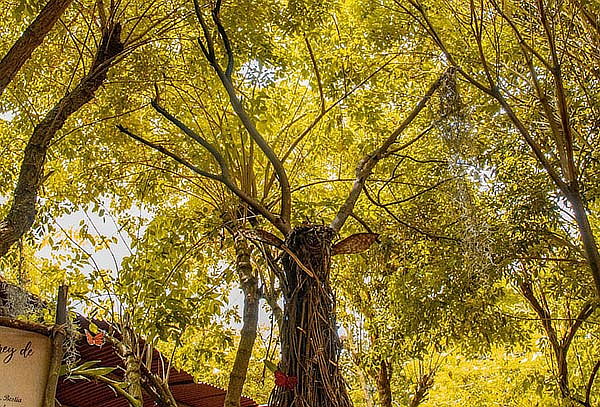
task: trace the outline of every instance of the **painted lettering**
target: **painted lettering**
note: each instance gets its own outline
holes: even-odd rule
[[[20,351],[20,355],[24,357],[25,359],[31,356],[34,352],[32,347],[32,343],[30,340]]]
[[[16,352],[16,348],[9,346],[4,346],[0,345],[0,354],[4,354],[5,356],[3,359],[3,364],[7,364],[11,362]]]

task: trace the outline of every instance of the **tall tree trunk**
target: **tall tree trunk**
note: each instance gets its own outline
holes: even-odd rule
[[[257,329],[260,297],[258,284],[258,280],[254,274],[251,262],[251,250],[245,238],[238,234],[235,238],[236,262],[236,268],[244,295],[243,325],[241,331],[240,340],[236,354],[234,363],[230,375],[224,405],[226,407],[239,407],[243,388],[246,379],[248,367],[257,334]]]
[[[120,350],[124,362],[125,368],[124,381],[127,383],[125,389],[132,399],[129,403],[131,407],[141,407],[143,404],[142,383],[141,362],[136,353],[138,347],[137,338],[134,332],[128,327],[124,327],[122,330],[122,341],[123,343]]]
[[[386,361],[382,359],[377,370],[376,378],[376,385],[379,398],[379,403],[381,407],[392,407],[392,398],[390,382],[391,372]]]
[[[53,27],[65,10],[72,2],[72,0],[50,0],[10,49],[0,62],[0,95],[14,78],[23,65],[27,62],[36,48],[42,43],[44,38]]]
[[[50,143],[69,117],[83,106],[94,98],[95,93],[106,79],[108,70],[115,58],[123,49],[123,45],[120,40],[121,26],[117,23],[112,30],[104,32],[102,40],[89,74],[82,79],[76,87],[59,101],[36,127],[25,149],[18,180],[14,193],[13,202],[8,214],[0,223],[0,257],[4,256],[12,245],[22,237],[31,227],[34,221],[36,213],[36,203],[39,189],[43,180],[43,173],[46,156]]]
[[[571,205],[578,227],[586,258],[593,276],[596,290],[596,295],[600,297],[600,256],[596,240],[591,227],[581,193],[577,190],[566,192],[566,197]]]
[[[283,328],[281,334],[281,354],[280,371],[287,376],[276,386],[271,394],[269,405],[273,407],[348,407],[352,406],[346,390],[346,385],[339,368],[338,361],[341,345],[338,337],[335,313],[335,297],[329,283],[332,238],[336,235],[332,228],[311,225],[294,228],[286,240],[286,245],[297,259],[286,253],[282,260],[286,280],[282,282],[285,301]]]

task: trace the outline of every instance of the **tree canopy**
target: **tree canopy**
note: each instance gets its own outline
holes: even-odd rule
[[[145,393],[164,406],[177,407],[167,388],[146,375],[141,340],[160,349],[176,365],[228,390],[225,406],[238,406],[241,393],[273,406],[488,406],[496,405],[593,406],[598,404],[600,269],[598,207],[600,87],[600,5],[591,1],[401,0],[245,0],[59,1],[1,0],[0,16],[5,22],[0,43],[0,278],[50,302],[59,285],[70,285],[71,310],[113,323],[128,371],[117,388],[136,407]],[[13,316],[30,311],[1,303]],[[65,358],[74,372],[78,361]]]

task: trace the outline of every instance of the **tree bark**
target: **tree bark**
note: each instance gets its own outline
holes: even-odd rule
[[[143,404],[142,383],[141,362],[136,354],[136,350],[138,346],[136,334],[128,327],[123,327],[122,332],[122,343],[119,350],[123,359],[125,367],[124,380],[127,384],[123,387],[132,398],[132,401],[128,401],[131,407],[141,407]]]
[[[417,407],[425,401],[427,397],[429,391],[434,383],[434,376],[437,369],[433,369],[425,373],[421,374],[415,387],[415,392],[409,403],[409,407]]]
[[[331,261],[331,246],[335,233],[333,229],[323,226],[310,225],[295,228],[289,235],[286,241],[287,246],[297,259],[295,259],[286,252],[282,260],[285,279],[282,283],[285,302],[283,325],[281,336],[281,359],[279,370],[287,376],[288,386],[276,385],[270,397],[269,406],[274,407],[348,407],[352,406],[346,390],[346,384],[341,374],[338,363],[341,345],[338,335],[335,314],[335,297],[329,283],[329,277]]]
[[[108,70],[115,58],[123,49],[123,45],[120,40],[121,27],[117,23],[111,31],[105,31],[99,48],[89,74],[83,78],[75,88],[62,98],[35,128],[25,149],[18,180],[14,193],[12,206],[4,220],[0,221],[0,257],[4,256],[12,245],[22,237],[31,227],[34,221],[36,213],[36,203],[39,189],[43,181],[43,173],[46,156],[50,143],[69,117],[94,98],[95,93],[106,79]]]
[[[42,43],[44,38],[53,27],[65,10],[72,2],[72,0],[50,0],[10,49],[0,62],[0,96],[14,78],[23,65],[27,62],[36,48]]]
[[[391,372],[388,371],[388,365],[385,360],[381,360],[379,367],[377,370],[376,381],[376,385],[379,398],[379,403],[381,407],[392,407],[392,398],[390,382]]]
[[[234,363],[230,375],[224,405],[226,407],[239,407],[243,388],[246,379],[248,367],[257,334],[260,295],[259,291],[258,280],[254,274],[251,262],[251,251],[247,242],[243,236],[239,235],[235,237],[236,263],[236,267],[244,297],[243,324]]]
[[[589,265],[591,272],[593,276],[596,290],[596,295],[600,297],[600,255],[595,237],[593,233],[582,197],[578,190],[565,193],[574,213],[579,232],[583,246],[585,255]]]
[[[140,362],[141,385],[143,389],[152,399],[157,406],[164,407],[184,407],[184,405],[176,401],[166,380],[161,379],[157,374],[151,372],[150,367]]]

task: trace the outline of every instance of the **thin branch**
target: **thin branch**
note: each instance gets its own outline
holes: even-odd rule
[[[382,206],[372,197],[367,188],[364,188],[365,196],[373,205],[381,207],[398,223],[432,240],[445,240],[455,242],[460,242],[460,239],[450,237],[446,236],[437,235],[421,229],[402,220],[388,208]]]
[[[194,172],[204,177],[218,181],[223,182],[223,180],[221,176],[215,174],[209,173],[203,170],[192,164],[183,158],[175,154],[163,147],[159,145],[149,141],[137,135],[121,125],[117,125],[117,129],[121,132],[149,147],[169,157],[188,168]]]
[[[266,207],[235,185],[231,179],[225,176],[225,173],[218,175],[207,172],[190,163],[190,162],[161,146],[145,139],[133,133],[121,125],[117,125],[118,130],[132,138],[142,143],[171,158],[201,176],[221,182],[233,193],[253,208],[263,216],[283,233],[282,228],[285,226],[281,224],[280,219],[276,218]]]
[[[367,232],[372,234],[374,233],[372,229],[370,228],[368,224],[365,220],[361,218],[353,212],[353,213],[350,214],[350,218],[351,217],[357,221]]]
[[[222,178],[230,179],[231,177],[229,169],[225,160],[221,154],[216,148],[197,133],[188,127],[158,104],[156,100],[152,100],[151,104],[154,109],[178,128],[185,134],[197,142],[209,152],[214,158],[220,167],[222,175]]]
[[[226,51],[227,57],[227,63],[225,73],[225,75],[230,81],[234,66],[234,58],[231,46],[229,39],[220,19],[220,14],[221,0],[217,0],[214,8],[212,14],[213,20],[216,26]]]
[[[325,110],[325,102],[321,77],[317,62],[308,37],[304,33],[304,38],[309,54],[317,82],[318,89],[319,93],[320,101],[321,115]]]
[[[599,369],[600,369],[600,360],[598,360],[594,366],[591,373],[587,384],[586,389],[585,401],[588,406],[590,406],[591,391],[597,374]]]
[[[282,157],[282,161],[285,162],[289,156],[297,146],[331,110],[363,86],[367,82],[392,62],[398,56],[394,56],[388,60],[365,78],[358,84],[339,98],[318,115],[315,118],[311,123],[291,144]]]
[[[377,150],[363,158],[357,165],[356,174],[356,178],[351,190],[346,200],[339,210],[336,216],[329,226],[338,233],[352,212],[364,188],[366,181],[379,161],[384,158],[391,146],[396,142],[398,138],[420,113],[436,90],[440,87],[450,71],[446,71],[432,84],[426,93],[400,125],[396,128]]]
[[[201,26],[203,33],[204,37],[204,41],[206,41],[206,45],[203,43],[201,38],[198,38],[198,43],[201,48],[203,53],[207,59],[211,64],[215,62],[215,58],[214,43],[208,27],[202,13],[198,0],[194,0],[194,7],[197,18]]]
[[[232,83],[225,73],[218,64],[214,63],[213,67],[220,79],[229,96],[230,102],[236,114],[246,129],[249,135],[259,147],[273,167],[279,181],[281,193],[281,207],[279,220],[275,226],[285,235],[291,230],[290,224],[291,212],[291,191],[288,177],[281,160],[277,156],[269,144],[258,131],[249,117],[236,93]]]
[[[578,330],[586,319],[587,319],[592,315],[599,305],[597,300],[592,300],[585,303],[570,328],[565,334],[562,341],[561,345],[564,349],[568,349],[571,344],[574,337]]]
[[[402,199],[391,202],[385,203],[386,204],[380,203],[380,207],[384,207],[398,205],[409,201],[416,198],[421,195],[437,188],[442,185],[446,183],[454,180],[462,176],[456,176],[446,179],[442,180],[438,182],[433,185],[423,189],[422,190],[407,197]]]

